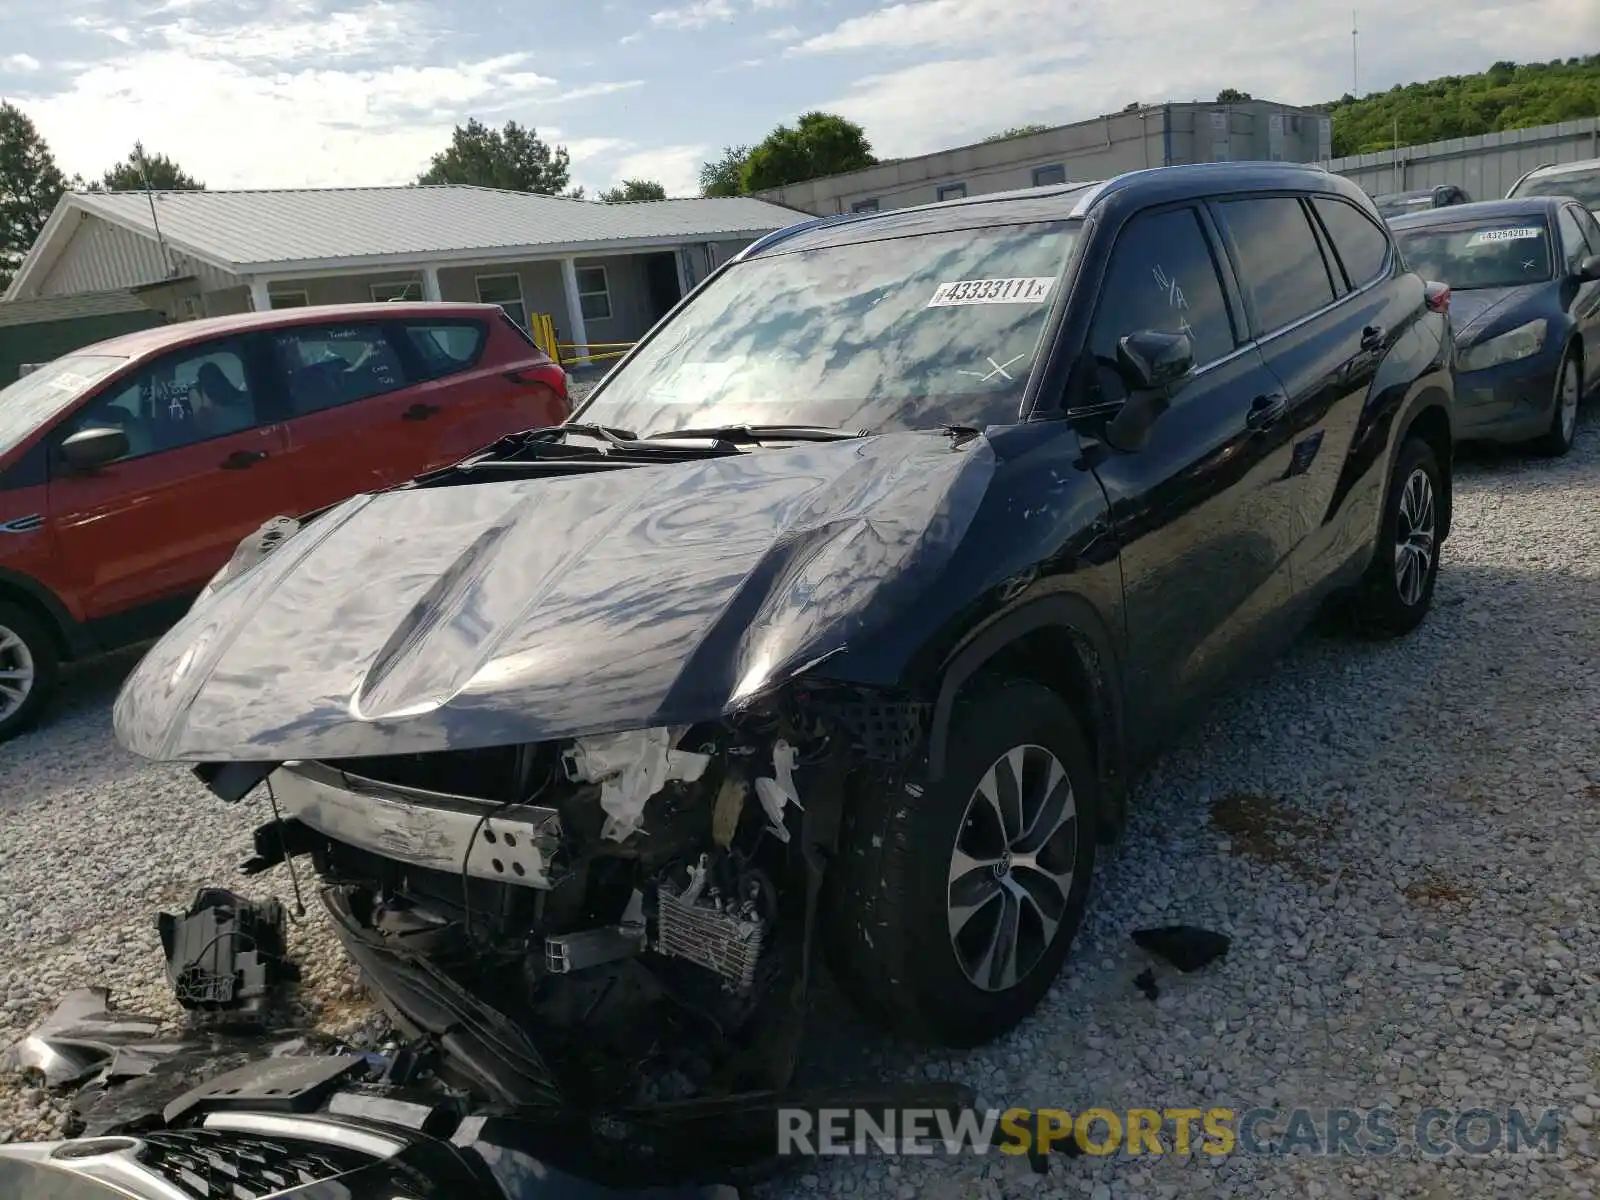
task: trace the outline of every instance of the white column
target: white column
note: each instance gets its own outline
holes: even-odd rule
[[[589,348],[587,342],[587,332],[581,308],[575,262],[574,258],[563,258],[561,262],[563,283],[571,332],[570,340],[573,346],[572,353],[574,357],[581,358],[587,355]]]
[[[250,289],[253,311],[264,312],[271,309],[268,278],[258,276],[250,279]]]
[[[437,267],[425,266],[421,271],[423,300],[431,302],[438,302],[442,300]]]

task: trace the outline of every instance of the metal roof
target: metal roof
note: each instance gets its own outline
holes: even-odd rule
[[[153,311],[126,289],[37,299],[28,299],[0,304],[0,327],[39,324],[100,316]]]
[[[155,192],[154,209],[165,241],[229,270],[256,271],[287,264],[338,264],[342,261],[484,254],[532,248],[551,251],[600,250],[616,243],[697,240],[765,233],[804,218],[794,210],[752,198],[703,198],[612,204],[459,185],[433,185],[328,189]],[[155,237],[151,197],[144,192],[76,193],[68,199],[76,207]]]

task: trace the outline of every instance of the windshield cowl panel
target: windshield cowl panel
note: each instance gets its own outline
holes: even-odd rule
[[[603,382],[573,420],[635,431],[640,438],[659,437],[680,430],[775,426],[877,432],[1016,422],[1028,382],[1038,367],[1042,339],[1080,239],[1081,221],[1065,220],[916,234],[762,255],[730,267]]]

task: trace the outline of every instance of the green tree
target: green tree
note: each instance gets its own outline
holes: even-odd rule
[[[205,184],[181,169],[178,164],[164,154],[148,154],[140,141],[136,142],[127,160],[120,161],[104,172],[101,181],[89,184],[88,191],[122,191],[150,189],[160,191],[205,190]]]
[[[657,181],[635,179],[622,181],[618,186],[600,193],[599,198],[603,203],[618,203],[663,200],[667,199],[665,187]]]
[[[8,289],[15,272],[39,235],[68,183],[32,120],[16,106],[0,100],[0,296]]]
[[[855,170],[874,165],[877,161],[861,126],[835,114],[813,111],[802,115],[795,126],[780,125],[751,151],[742,171],[743,191],[754,192]]]
[[[1052,127],[1044,124],[1036,123],[1008,128],[1000,132],[992,134],[982,139],[982,143],[993,143],[1012,139],[1046,131]]]
[[[547,145],[533,129],[511,121],[501,130],[493,130],[474,118],[455,128],[448,148],[433,155],[429,168],[416,180],[420,184],[459,184],[552,195],[564,194],[570,179],[570,158],[566,147]],[[581,198],[581,189],[577,189],[574,198]]]
[[[1250,93],[1229,87],[1219,91],[1214,102],[1220,104],[1238,104],[1254,99]]]
[[[1395,87],[1358,98],[1348,94],[1324,106],[1332,118],[1332,152],[1335,157],[1391,149],[1397,134],[1403,146],[1592,117],[1600,112],[1600,53],[1544,63],[1517,64],[1501,60],[1478,74],[1445,77]]]
[[[733,197],[743,193],[743,172],[751,150],[748,145],[726,146],[720,159],[704,162],[700,169],[700,185],[702,195],[708,197]]]

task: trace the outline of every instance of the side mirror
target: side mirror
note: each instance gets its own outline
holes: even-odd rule
[[[124,430],[113,427],[97,427],[80,431],[67,438],[60,447],[63,458],[74,471],[91,472],[127,455],[130,450],[129,438]]]
[[[1600,255],[1592,255],[1583,259],[1580,263],[1575,277],[1585,282],[1600,280]]]
[[[1137,331],[1120,338],[1117,350],[1118,369],[1130,391],[1159,390],[1169,388],[1188,374],[1194,367],[1193,345],[1187,335],[1142,331]]]
[[[1139,331],[1123,337],[1118,344],[1117,361],[1118,369],[1129,389],[1129,397],[1106,427],[1106,440],[1116,450],[1133,453],[1144,446],[1155,423],[1169,408],[1172,390],[1193,370],[1194,358],[1191,340],[1186,335]]]

